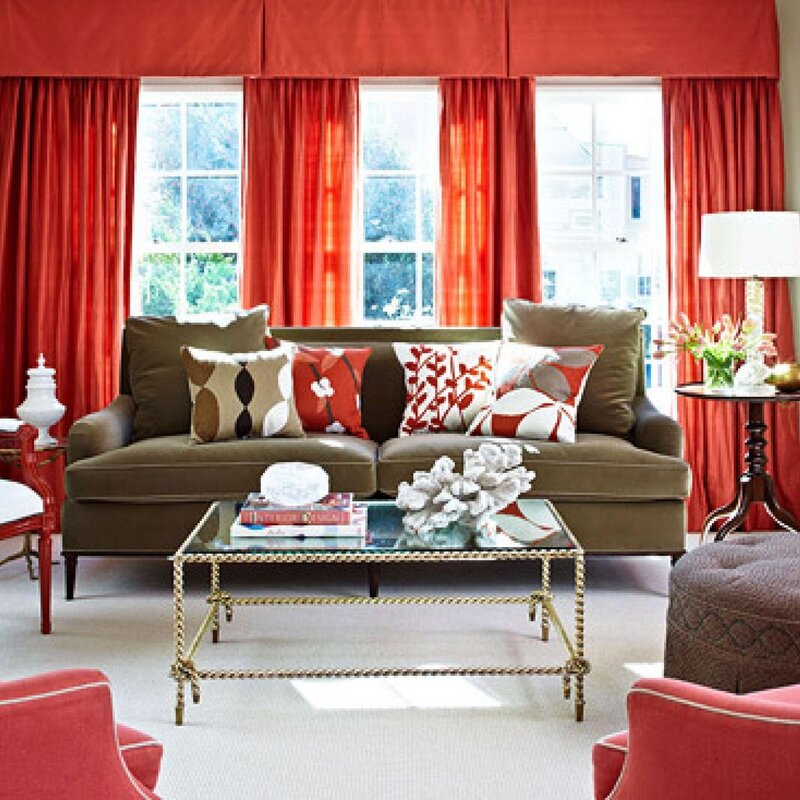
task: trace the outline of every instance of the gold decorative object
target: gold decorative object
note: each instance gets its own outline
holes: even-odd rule
[[[777,391],[784,391],[788,392],[800,390],[800,364],[795,362],[778,364],[774,367],[766,379],[766,382],[776,387]]]
[[[574,686],[574,714],[579,723],[584,717],[584,679],[591,668],[584,655],[584,605],[585,573],[584,552],[551,505],[550,510],[572,543],[572,549],[537,549],[533,547],[517,549],[457,550],[300,551],[222,552],[190,553],[190,546],[197,532],[219,512],[215,502],[173,556],[174,630],[175,660],[169,672],[176,683],[175,723],[182,726],[185,706],[184,689],[188,684],[194,704],[200,701],[200,680],[219,679],[298,679],[347,677],[450,676],[550,675],[561,677],[564,697],[569,700]],[[530,620],[535,621],[537,608],[541,608],[540,632],[542,641],[548,641],[552,624],[566,652],[566,660],[551,666],[481,666],[414,668],[381,667],[376,668],[224,669],[205,669],[197,666],[196,657],[206,633],[211,630],[213,643],[220,641],[220,612],[224,610],[226,622],[232,622],[234,606],[323,605],[349,605],[514,604],[526,604]],[[220,588],[220,564],[356,563],[478,561],[524,561],[541,561],[541,588],[523,596],[422,596],[388,597],[234,596]],[[187,646],[183,566],[190,563],[206,563],[210,569],[210,592],[206,599],[207,610],[195,635]],[[554,558],[574,561],[574,628],[571,636],[557,612],[550,584],[551,562]]]

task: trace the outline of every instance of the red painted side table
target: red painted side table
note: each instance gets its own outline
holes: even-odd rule
[[[26,559],[30,576],[34,580],[32,556],[38,556],[41,608],[41,629],[44,634],[50,633],[51,627],[50,611],[51,601],[52,545],[51,537],[58,524],[58,506],[52,486],[41,474],[41,467],[54,461],[66,452],[66,441],[60,440],[54,445],[39,449],[34,449],[34,441],[37,435],[37,429],[25,424],[15,433],[0,432],[0,462],[20,469],[23,483],[35,491],[43,500],[43,513],[6,523],[0,526],[0,540],[19,535],[24,537],[22,550],[4,559],[0,564],[21,557]],[[33,549],[31,538],[34,533],[39,533],[38,550]]]
[[[800,401],[800,392],[776,392],[772,394],[748,394],[735,389],[725,393],[709,390],[702,384],[694,383],[677,386],[675,391],[682,396],[700,401],[747,403],[748,417],[745,427],[745,469],[738,478],[733,497],[730,502],[710,513],[705,519],[701,534],[701,540],[714,529],[715,523],[722,522],[715,536],[716,541],[721,541],[730,533],[736,531],[746,519],[750,506],[757,502],[763,503],[768,513],[782,528],[800,533],[800,524],[791,512],[781,506],[776,496],[773,477],[767,472],[766,437],[767,425],[764,421],[764,403],[795,403]]]

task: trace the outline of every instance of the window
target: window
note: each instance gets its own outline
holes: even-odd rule
[[[155,315],[204,313],[236,307],[238,300],[238,282],[240,226],[241,90],[237,87],[219,91],[200,86],[180,91],[143,89],[140,100],[134,221],[134,268],[132,284],[132,312]]]
[[[382,321],[431,323],[434,315],[434,242],[436,199],[438,191],[438,99],[436,86],[401,87],[389,85],[366,85],[361,87],[360,104],[361,165],[359,179],[360,247],[356,248],[360,264],[356,272],[358,282],[356,318],[365,322]]]
[[[645,308],[647,314],[644,329],[647,350],[646,370],[648,387],[655,389],[663,384],[662,366],[650,358],[649,342],[658,336],[667,318],[665,224],[660,88],[649,86],[566,87],[540,85],[537,90],[537,140],[539,187],[539,211],[543,273],[543,297],[545,302]]]

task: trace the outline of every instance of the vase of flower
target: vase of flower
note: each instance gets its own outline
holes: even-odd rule
[[[709,391],[722,392],[732,389],[734,384],[735,364],[736,360],[733,354],[718,356],[711,352],[705,352],[702,357],[704,373],[704,385]]]
[[[709,330],[696,323],[691,323],[685,314],[681,314],[678,320],[670,323],[668,338],[653,340],[657,348],[653,356],[660,358],[679,352],[688,353],[703,365],[705,387],[708,391],[723,393],[733,390],[736,364],[746,359],[749,352],[760,352],[767,356],[776,356],[774,343],[775,335],[771,333],[759,333],[751,320],[743,320],[735,323],[729,315],[723,315]]]

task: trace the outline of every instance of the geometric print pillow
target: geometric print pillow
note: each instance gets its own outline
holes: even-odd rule
[[[290,351],[284,349],[235,354],[222,353],[183,346],[180,352],[187,376],[192,403],[191,428],[191,440],[195,442],[208,442],[255,437],[295,437],[304,436],[293,398]]]
[[[499,342],[450,345],[395,343],[394,350],[405,371],[406,405],[399,431],[400,437],[425,432],[431,433],[449,431],[466,432],[477,413],[492,399],[492,375]]]
[[[342,434],[347,433],[367,440],[370,436],[362,426],[361,413],[361,392],[363,371],[371,352],[370,348],[345,349],[341,348],[318,348],[296,346],[292,366],[295,400],[299,416],[304,430]]]
[[[528,361],[521,357],[525,345],[513,343],[501,347],[498,363],[494,400],[478,412],[468,432],[472,435],[488,435],[575,443],[577,410],[591,369],[603,350],[603,345],[544,348],[529,346],[531,357]],[[552,354],[543,356],[542,350],[549,350]]]

